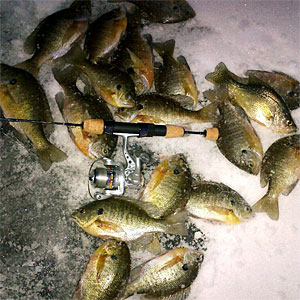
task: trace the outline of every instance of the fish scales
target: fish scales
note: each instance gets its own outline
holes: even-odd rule
[[[162,218],[174,213],[184,208],[190,194],[192,185],[192,176],[189,167],[183,154],[177,154],[162,161],[154,170],[151,176],[150,180],[142,194],[141,199],[143,201],[152,203],[157,208],[151,216],[155,218]]]
[[[140,294],[144,294],[148,297],[165,297],[169,296],[171,300],[172,297],[184,290],[189,291],[189,287],[197,276],[199,268],[203,259],[203,254],[186,248],[178,248],[169,251],[145,263],[133,270],[128,286],[127,286],[124,299],[135,293]],[[185,299],[185,297],[179,299]]]
[[[258,212],[266,212],[271,219],[278,221],[279,217],[278,198],[280,194],[287,195],[293,190],[300,178],[300,134],[285,137],[278,140],[269,147],[265,154],[262,165],[261,174],[261,186],[263,187],[268,184],[268,190],[265,196],[256,203],[254,204],[253,209]]]
[[[236,224],[246,220],[252,218],[254,215],[250,206],[238,193],[229,187],[221,183],[202,181],[196,182],[186,206],[187,210],[192,216],[209,220],[222,222],[230,224]]]

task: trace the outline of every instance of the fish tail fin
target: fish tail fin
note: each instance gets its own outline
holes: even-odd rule
[[[274,196],[270,194],[266,194],[266,195],[253,205],[252,209],[256,212],[266,212],[269,217],[273,220],[278,220],[279,218],[279,212],[278,201],[278,197],[272,197]]]
[[[230,80],[232,76],[231,77],[231,72],[227,69],[226,65],[222,62],[220,62],[216,67],[214,71],[210,73],[205,76],[205,79],[213,83],[213,84],[220,85]]]
[[[173,56],[175,45],[175,40],[173,39],[166,41],[162,43],[152,43],[153,47],[155,50],[161,57],[166,56]]]
[[[218,118],[219,114],[218,113],[218,107],[216,103],[211,103],[196,112],[198,116],[199,122],[211,122],[211,123],[215,122]]]
[[[185,221],[187,220],[187,213],[184,211],[182,211],[168,217],[164,220],[162,222],[166,225],[167,229],[166,233],[173,234],[181,235],[184,236],[188,234],[187,229],[185,225]]]
[[[37,78],[40,69],[40,65],[33,59],[34,57],[31,58],[23,62],[16,65],[14,66],[16,67],[24,70],[30,73],[36,78]]]
[[[67,159],[67,155],[62,151],[55,146],[50,143],[49,143],[48,147],[44,147],[40,149],[37,149],[37,154],[39,158],[40,162],[41,165],[44,171],[47,171],[51,166],[53,162],[60,162],[66,159]]]
[[[76,84],[77,78],[79,77],[80,73],[80,69],[77,67],[73,65],[70,65],[66,68],[64,68],[64,65],[59,62],[54,62],[52,67],[52,71],[55,79],[56,79],[58,83],[64,85],[68,85],[68,86]]]

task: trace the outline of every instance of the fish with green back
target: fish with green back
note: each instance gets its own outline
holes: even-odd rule
[[[88,58],[91,62],[96,63],[103,59],[107,59],[116,49],[119,44],[121,39],[124,37],[127,26],[127,19],[126,12],[120,8],[116,8],[106,13],[101,16],[93,23],[91,25],[87,31],[85,40],[84,47],[89,56]]]
[[[77,210],[72,214],[72,218],[83,230],[92,235],[103,238],[114,238],[125,242],[134,241],[146,235],[159,232],[183,235],[187,235],[187,230],[184,223],[186,219],[186,214],[180,213],[171,216],[163,220],[157,220],[151,217],[151,210],[156,208],[147,203],[137,202],[132,199],[128,199],[119,197],[112,197],[104,200],[90,202]],[[146,211],[150,211],[149,215]]]
[[[178,96],[179,103],[183,98],[187,102],[189,101],[191,108],[194,108],[198,103],[198,93],[195,81],[188,64],[186,60],[183,56],[179,56],[176,60],[173,56],[175,44],[175,40],[171,39],[163,43],[154,43],[152,44],[154,48],[163,59],[163,65],[159,65],[155,80],[155,84],[156,92],[163,94],[174,96]],[[180,96],[185,96],[188,98],[180,97]]]
[[[116,116],[125,121],[137,123],[140,122],[174,124],[186,124],[208,122],[214,121],[216,117],[216,109],[214,105],[209,105],[197,111],[193,111],[186,109],[170,96],[168,96],[156,93],[150,93],[141,95],[136,98],[136,105],[131,108],[122,108],[117,111]]]
[[[89,81],[89,84],[100,97],[109,104],[116,107],[133,107],[135,104],[135,89],[133,81],[128,74],[109,64],[105,63],[99,63],[96,65],[87,60],[84,53],[77,43],[64,57],[59,58],[59,62],[63,64],[71,64],[79,68]]]
[[[197,276],[203,260],[203,253],[185,248],[175,248],[177,249],[170,250],[138,266],[132,270],[123,300],[134,294],[141,294],[149,299],[175,300],[179,299],[183,300],[187,298],[190,292],[190,286]]]
[[[154,79],[153,58],[152,48],[149,43],[152,39],[151,35],[147,34],[143,36],[141,34],[141,22],[140,15],[136,11],[130,12],[132,13],[127,13],[128,17],[128,24],[125,38],[120,44],[113,58],[113,62],[122,69],[129,74],[133,81],[135,85],[136,93],[141,94],[147,92],[149,92],[153,84]]]
[[[300,105],[300,85],[299,81],[288,75],[284,73],[276,71],[271,72],[258,70],[248,70],[244,75],[250,76],[254,76],[256,77],[270,86],[281,96],[287,105],[290,110],[297,109]]]
[[[151,202],[157,209],[152,217],[157,218],[162,218],[179,211],[184,208],[189,198],[192,186],[192,176],[184,154],[177,154],[163,160],[154,170],[148,183],[142,193],[140,201]]]
[[[191,216],[207,220],[229,224],[237,224],[250,219],[254,216],[251,207],[244,199],[241,195],[226,185],[221,183],[204,181],[200,181],[193,184],[193,188],[189,199],[186,206],[186,209]]]
[[[232,163],[241,169],[251,174],[256,175],[259,173],[263,155],[263,151],[261,143],[246,114],[242,108],[238,106],[234,106],[229,100],[228,93],[225,88],[219,88],[216,90],[208,90],[203,93],[204,97],[211,101],[213,105],[217,105],[220,112],[220,116],[216,117],[215,125],[219,131],[219,136],[217,140],[217,145],[222,154]]]
[[[91,13],[91,5],[90,0],[75,0],[69,8],[56,12],[42,20],[38,26],[26,40],[24,44],[24,49],[26,53],[34,55],[31,58],[15,66],[24,69],[37,77],[40,68],[45,62],[62,56],[69,51],[73,44],[83,37],[88,27],[88,19]]]
[[[6,65],[2,63],[0,66],[0,105],[3,111],[4,117],[31,120],[53,121],[52,120],[49,107],[44,91],[33,75],[24,70]],[[45,135],[44,130],[41,124],[16,122],[18,123],[10,123],[21,135],[29,139],[35,147],[42,168],[46,171],[51,167],[52,163],[62,161],[68,158],[66,154],[48,141]]]
[[[77,288],[73,296],[73,300],[116,300],[121,299],[125,291],[126,285],[129,277],[131,261],[129,249],[124,242],[113,240],[108,240],[103,243],[91,256],[82,275]]]
[[[269,217],[274,220],[278,220],[279,216],[278,197],[282,194],[286,196],[295,188],[300,178],[300,137],[299,133],[294,135],[288,136],[280,139],[275,142],[269,147],[264,156],[261,171],[260,182],[262,187],[268,186],[268,190],[265,196],[253,205],[253,210],[257,212],[266,212]]]
[[[233,76],[231,72],[227,68],[224,63],[221,62],[216,66],[215,71],[206,75],[206,79],[214,84],[216,88],[223,87],[227,89],[228,95],[231,102],[235,105],[241,106],[248,116],[249,118],[274,131],[284,133],[292,133],[296,132],[297,128],[286,104],[282,98],[272,89],[260,80],[253,76],[249,76],[248,83],[246,84],[242,83],[237,80],[237,76]]]
[[[113,120],[113,117],[109,109],[104,101],[100,99],[96,99],[88,95],[83,95],[77,87],[76,82],[77,78],[80,74],[80,69],[71,65],[67,67],[65,67],[58,62],[54,61],[52,65],[52,71],[55,78],[62,87],[65,93],[59,93],[55,96],[65,121],[66,122],[81,124],[84,120],[95,119]],[[117,143],[118,136],[106,134],[99,135],[87,133],[80,127],[69,127],[69,132],[72,139],[80,151],[85,155],[93,159],[97,159],[103,157],[111,157],[111,156],[115,150]]]
[[[132,0],[127,1],[134,4],[141,10],[141,14],[143,18],[148,20],[152,22],[161,23],[176,23],[184,21],[193,18],[196,14],[192,7],[188,3],[186,0],[163,0],[165,1],[150,0],[139,1]],[[120,2],[124,2],[124,0],[109,0],[109,2],[116,3]]]

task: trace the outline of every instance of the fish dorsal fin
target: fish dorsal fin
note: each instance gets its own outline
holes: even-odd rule
[[[144,295],[140,298],[142,299],[147,300],[185,300],[188,296],[190,293],[190,287],[186,287],[188,288],[181,289],[175,293],[166,296],[162,296]]]
[[[25,52],[26,53],[31,55],[36,51],[37,45],[37,40],[38,34],[40,30],[40,29],[45,22],[46,17],[45,19],[41,21],[31,34],[27,37],[24,43],[23,48]]]
[[[186,67],[187,67],[188,70],[191,71],[189,64],[188,65],[187,61],[185,57],[181,55],[182,56],[178,56],[177,59],[177,61],[181,63]]]
[[[172,39],[162,43],[152,43],[153,47],[155,50],[161,57],[166,56],[173,56],[175,45],[175,41],[176,40]]]
[[[257,77],[253,74],[251,74],[253,73],[249,74],[248,83],[249,85],[253,85],[264,86],[272,90],[273,90],[267,83]]]
[[[60,92],[56,94],[55,97],[56,102],[61,113],[63,113],[63,107],[64,97],[64,93],[62,92]]]

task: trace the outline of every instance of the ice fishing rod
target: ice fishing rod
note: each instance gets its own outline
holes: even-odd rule
[[[168,138],[178,137],[182,137],[185,135],[195,134],[204,136],[206,139],[213,140],[217,140],[219,133],[217,128],[208,128],[203,131],[191,131],[184,129],[184,127],[173,125],[157,125],[150,123],[133,123],[110,121],[106,121],[102,119],[92,119],[86,120],[81,123],[57,122],[52,121],[52,122],[37,120],[32,120],[12,118],[4,118],[0,117],[0,121],[13,122],[20,122],[35,123],[47,125],[61,125],[71,127],[81,127],[85,131],[89,133],[96,134],[100,135],[105,133],[110,134],[133,134],[138,137],[147,137],[160,136]]]
[[[210,140],[217,140],[219,132],[217,128],[208,128],[203,131],[193,131],[185,130],[184,127],[173,125],[157,125],[150,123],[131,123],[111,121],[106,121],[102,119],[92,119],[86,120],[81,123],[57,122],[51,122],[36,120],[31,120],[11,118],[0,118],[0,121],[13,122],[19,122],[34,123],[48,125],[61,125],[71,127],[80,127],[86,132],[100,135],[106,133],[121,136],[123,139],[123,154],[126,161],[125,168],[122,163],[115,161],[105,157],[98,159],[92,163],[89,172],[89,176],[88,191],[92,198],[100,200],[116,195],[123,195],[125,190],[125,186],[140,186],[143,182],[143,177],[141,171],[141,158],[131,156],[128,150],[128,139],[131,137],[148,137],[159,136],[167,138],[183,137],[185,135],[194,134],[201,135]]]

